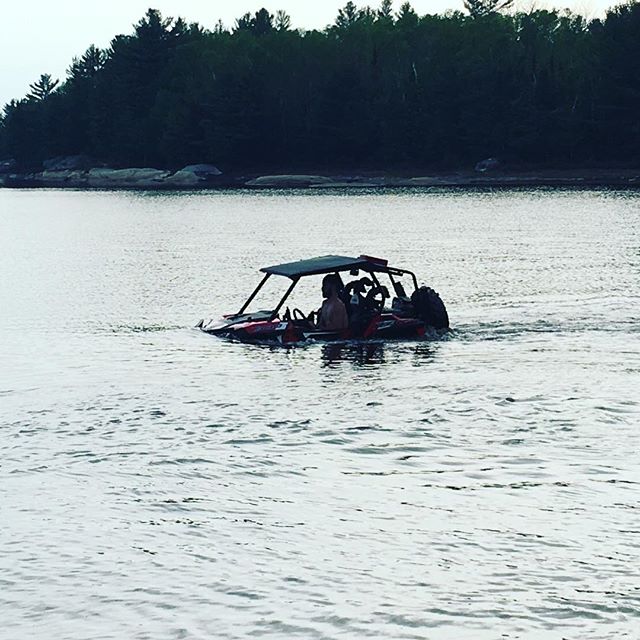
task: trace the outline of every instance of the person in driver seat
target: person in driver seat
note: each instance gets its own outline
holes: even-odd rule
[[[327,331],[339,331],[348,328],[349,321],[345,305],[339,297],[340,290],[342,285],[340,278],[335,274],[329,274],[323,279],[322,286],[322,294],[325,299],[319,312],[318,328]]]

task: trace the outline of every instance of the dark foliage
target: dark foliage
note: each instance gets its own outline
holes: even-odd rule
[[[464,7],[472,17],[481,17],[489,15],[508,8],[514,4],[514,0],[464,0]]]
[[[35,164],[50,156],[84,154],[121,166],[178,166],[194,162],[212,162],[229,169],[303,167],[386,168],[467,165],[490,155],[521,162],[571,165],[598,162],[638,162],[640,151],[640,4],[634,2],[613,8],[603,20],[588,21],[573,13],[541,10],[503,15],[497,10],[509,3],[492,0],[467,0],[468,15],[457,12],[419,17],[408,2],[395,14],[390,1],[384,0],[377,11],[348,2],[325,31],[294,31],[284,11],[272,16],[266,9],[239,18],[231,32],[219,24],[212,31],[149,11],[129,35],[118,35],[105,52],[94,47],[73,61],[62,84],[45,74],[32,85],[28,97],[7,104],[0,119],[0,157],[14,157],[23,164]]]

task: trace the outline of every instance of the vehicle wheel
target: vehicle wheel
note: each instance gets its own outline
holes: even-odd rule
[[[449,329],[449,317],[445,306],[438,293],[429,287],[421,287],[412,294],[411,300],[418,318],[424,321],[427,325],[437,329]]]

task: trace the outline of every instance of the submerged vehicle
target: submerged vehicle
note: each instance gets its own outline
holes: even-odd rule
[[[419,339],[427,335],[441,335],[449,330],[449,320],[446,308],[438,293],[429,287],[419,285],[414,272],[390,266],[387,260],[364,255],[357,258],[333,255],[329,255],[262,268],[264,277],[237,313],[223,316],[221,320],[201,320],[196,327],[207,333],[244,342],[273,342],[283,344],[295,344],[310,340],[334,341],[404,339]],[[301,279],[311,276],[335,274],[340,283],[339,297],[345,305],[349,321],[346,329],[335,331],[322,330],[313,319],[314,312],[307,315],[297,308],[281,310]],[[275,308],[252,312],[246,311],[272,276],[280,276],[289,280],[289,286]],[[409,278],[413,291],[408,295],[402,282],[403,278]],[[388,288],[379,281],[388,278],[395,296],[390,295]],[[340,274],[347,274],[355,279],[345,284]]]

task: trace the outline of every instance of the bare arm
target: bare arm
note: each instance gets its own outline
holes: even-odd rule
[[[335,331],[345,329],[348,327],[348,318],[344,304],[339,300],[328,300],[323,303],[319,328],[324,330]]]

